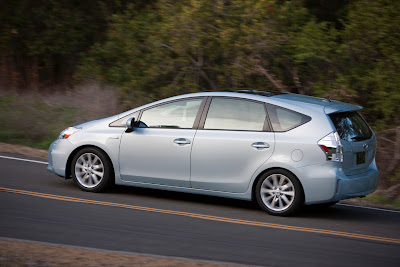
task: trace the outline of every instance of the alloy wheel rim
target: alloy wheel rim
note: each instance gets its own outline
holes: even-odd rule
[[[103,178],[104,174],[104,166],[101,160],[96,154],[92,153],[83,153],[77,160],[75,164],[75,175],[79,183],[86,188],[94,188],[100,183]]]
[[[263,182],[261,186],[260,192],[261,198],[263,202],[270,210],[278,212],[283,211],[289,208],[292,204],[294,200],[295,194],[295,189],[293,184],[289,178],[282,174],[272,174],[266,178]]]

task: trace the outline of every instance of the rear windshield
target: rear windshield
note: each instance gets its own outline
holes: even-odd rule
[[[355,111],[349,112],[335,113],[329,115],[341,139],[351,142],[355,142],[370,139],[372,136],[372,132],[370,128],[363,118],[362,118],[360,114]]]

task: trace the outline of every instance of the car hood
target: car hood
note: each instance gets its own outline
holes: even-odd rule
[[[73,126],[75,127],[85,129],[92,128],[90,127],[96,126],[102,124],[107,124],[107,125],[115,120],[119,119],[118,118],[118,115],[114,115],[116,116],[113,116],[105,118],[95,119],[90,121],[84,122],[80,124]]]

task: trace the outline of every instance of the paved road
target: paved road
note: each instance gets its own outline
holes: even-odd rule
[[[47,172],[44,164],[0,158],[0,237],[14,238],[96,248],[227,262],[268,266],[400,266],[400,213],[366,209],[337,205],[324,210],[307,208],[294,217],[285,218],[271,216],[258,209],[256,205],[250,202],[195,195],[129,187],[117,187],[108,193],[97,194],[80,191],[71,180],[65,180]],[[0,153],[0,156],[23,157],[19,155]]]

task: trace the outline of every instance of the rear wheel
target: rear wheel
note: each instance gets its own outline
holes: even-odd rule
[[[109,159],[104,152],[96,148],[85,148],[79,151],[74,157],[72,161],[71,167],[71,171],[74,182],[84,191],[97,192],[103,191],[112,185],[114,181],[114,175],[111,163]]]
[[[302,206],[304,199],[303,191],[300,183],[296,177],[291,173],[285,170],[270,170],[263,174],[256,184],[256,199],[260,207],[264,210],[273,215],[286,216],[296,211]]]

